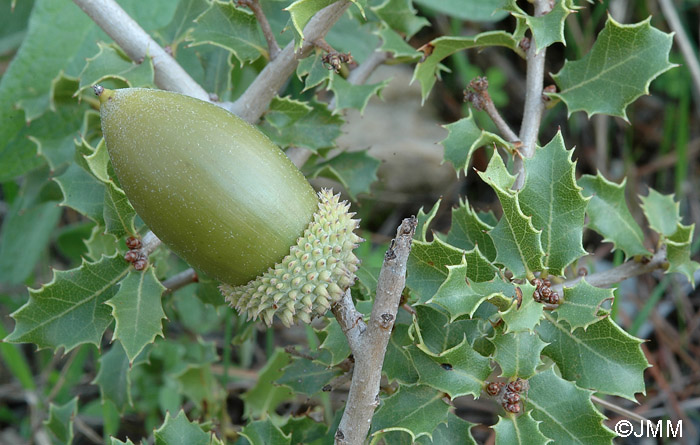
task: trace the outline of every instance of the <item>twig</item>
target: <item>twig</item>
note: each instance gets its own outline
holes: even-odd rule
[[[486,77],[477,77],[470,82],[465,94],[465,101],[469,101],[473,105],[476,110],[485,110],[496,126],[501,134],[510,142],[517,142],[520,140],[510,127],[501,116],[494,104],[488,92],[488,81]]]
[[[142,252],[148,257],[156,248],[162,244],[162,242],[153,232],[149,231],[143,237],[141,241],[142,245]]]
[[[74,416],[74,423],[77,429],[87,438],[93,443],[100,444],[104,443],[103,438],[93,429],[87,424],[78,416]]]
[[[526,88],[524,111],[520,132],[520,139],[523,144],[520,151],[525,159],[533,156],[545,103],[542,98],[544,77],[546,48],[542,48],[538,53],[536,43],[533,35],[527,53]],[[514,166],[517,177],[513,188],[517,190],[524,186],[525,176],[523,158],[515,156],[514,161]],[[550,12],[553,5],[550,0],[534,0],[535,16],[542,16]]]
[[[611,411],[633,420],[644,422],[648,420],[648,419],[634,412],[621,407],[615,404],[600,398],[596,396],[591,396],[591,400],[596,403],[606,408]]]
[[[209,95],[198,83],[194,81],[186,71],[159,45],[113,0],[73,0],[103,30],[119,45],[130,58],[138,63],[148,56],[152,57],[155,73],[155,82],[158,87],[167,90],[179,92],[202,100],[209,101]]]
[[[678,44],[690,71],[697,94],[700,94],[700,63],[686,32],[680,21],[679,17],[675,8],[670,0],[659,0],[662,11],[669,25],[675,33],[675,38]]]
[[[190,268],[170,277],[162,282],[162,284],[166,289],[166,293],[174,292],[183,287],[187,285],[198,281],[198,277],[194,269]]]
[[[350,0],[342,0],[328,6],[320,11],[308,22],[303,31],[304,35],[304,41],[298,54],[294,52],[294,42],[290,42],[263,70],[246,90],[231,106],[230,111],[249,122],[256,122],[268,107],[270,103],[284,85],[287,80],[295,71],[300,59],[306,56],[314,46],[313,42],[325,36],[332,26],[344,13],[351,4]]]
[[[335,312],[337,319],[348,339],[355,359],[355,366],[345,409],[335,436],[335,443],[345,445],[358,445],[363,443],[367,435],[373,414],[379,403],[379,395],[382,365],[395,320],[405,283],[406,267],[417,222],[415,217],[404,219],[397,231],[397,234],[386,253],[377,284],[376,296],[369,322],[365,325],[345,316],[354,312],[343,304]],[[343,301],[345,304],[350,297],[347,293]]]
[[[274,60],[281,50],[275,38],[269,23],[259,3],[259,0],[238,0],[238,4],[246,6],[251,9],[261,27],[263,33],[267,42],[269,50],[270,60]]]

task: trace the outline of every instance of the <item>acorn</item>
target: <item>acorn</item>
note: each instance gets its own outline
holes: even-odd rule
[[[99,97],[102,130],[113,167],[120,184],[138,214],[155,235],[192,266],[221,281],[220,289],[231,305],[250,319],[260,318],[269,326],[276,315],[287,327],[298,320],[309,322],[314,316],[324,314],[354,282],[359,261],[353,252],[362,239],[353,232],[360,225],[347,205],[329,190],[316,193],[303,175],[279,148],[255,127],[216,105],[173,92],[136,88],[109,90],[96,85],[95,92]]]

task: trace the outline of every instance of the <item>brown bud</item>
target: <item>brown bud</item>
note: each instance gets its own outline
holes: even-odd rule
[[[134,237],[135,236],[131,236],[126,239],[126,246],[130,249],[140,249],[142,246],[140,238]]]
[[[124,254],[124,258],[127,262],[132,263],[133,263],[139,259],[139,251],[135,250],[129,250]]]

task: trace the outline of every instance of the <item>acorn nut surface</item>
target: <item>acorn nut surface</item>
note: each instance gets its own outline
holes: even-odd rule
[[[352,250],[363,240],[352,231],[359,226],[347,204],[327,190],[316,193],[302,174],[278,147],[256,128],[216,105],[176,93],[157,90],[134,88],[111,90],[94,87],[99,98],[103,134],[115,173],[131,204],[150,229],[177,254],[191,265],[222,282],[221,291],[235,308],[253,318],[261,317],[269,326],[275,314],[286,326],[298,320],[308,322],[315,315],[322,314],[352,285],[359,262]]]

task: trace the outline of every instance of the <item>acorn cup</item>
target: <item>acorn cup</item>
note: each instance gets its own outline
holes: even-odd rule
[[[221,281],[220,290],[233,307],[250,318],[260,318],[269,326],[275,314],[287,327],[297,320],[308,322],[315,316],[324,314],[354,282],[359,261],[352,251],[363,240],[353,232],[360,224],[349,211],[349,205],[327,189],[316,194],[302,174],[277,146],[255,127],[216,105],[173,92],[136,88],[109,90],[96,85],[95,92],[99,97],[102,130],[115,173],[130,202],[148,227],[173,251],[194,267]]]

